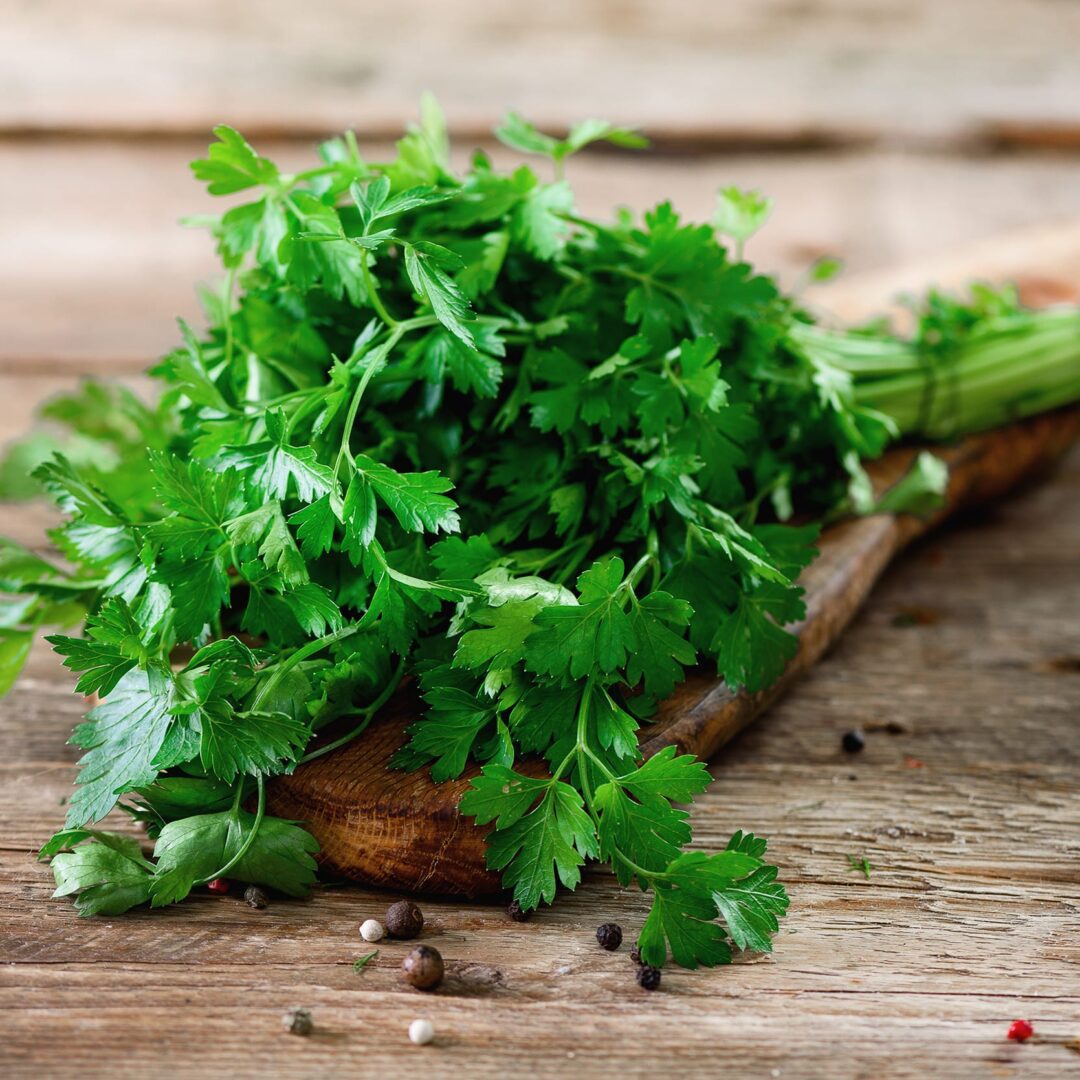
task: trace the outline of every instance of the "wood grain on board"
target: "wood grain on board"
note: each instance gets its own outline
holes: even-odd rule
[[[0,132],[200,133],[223,119],[253,131],[309,134],[347,125],[373,136],[393,135],[414,114],[419,93],[430,88],[441,97],[456,129],[474,137],[511,106],[555,127],[588,114],[645,126],[666,144],[845,144],[879,140],[963,140],[1076,146],[1080,132],[1080,72],[1071,46],[1080,38],[1080,8],[1066,0],[948,0],[761,0],[742,4],[709,0],[552,0],[540,6],[480,0],[400,0],[396,4],[323,0],[311,11],[282,0],[226,4],[211,0],[94,0],[9,0],[0,42]]]

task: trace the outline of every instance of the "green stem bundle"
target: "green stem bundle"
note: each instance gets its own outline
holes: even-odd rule
[[[1073,309],[1054,309],[1040,312],[1017,312],[988,320],[954,342],[934,343],[832,330],[817,325],[795,323],[790,336],[805,352],[851,375],[855,403],[889,415],[903,435],[940,439],[983,430],[1080,400],[1080,313]]]

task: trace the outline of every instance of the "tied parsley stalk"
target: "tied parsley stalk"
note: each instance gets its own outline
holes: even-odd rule
[[[577,885],[587,858],[607,861],[620,882],[652,892],[652,906],[638,942],[644,963],[726,963],[732,947],[766,950],[789,901],[760,839],[739,830],[722,852],[692,850],[687,804],[710,783],[704,764],[670,747],[642,761],[637,730],[694,663],[710,664],[730,685],[759,691],[778,677],[797,645],[784,626],[805,613],[796,575],[812,560],[818,520],[876,508],[862,467],[900,433],[954,434],[1076,397],[1077,312],[1024,314],[1008,294],[979,293],[971,306],[933,297],[914,340],[899,340],[880,326],[849,333],[824,329],[742,260],[743,246],[768,215],[768,200],[727,188],[712,224],[685,223],[668,203],[606,224],[579,215],[563,172],[567,158],[594,140],[640,146],[636,133],[588,120],[558,141],[512,115],[495,134],[512,149],[548,158],[550,180],[524,165],[502,172],[481,152],[461,176],[452,171],[443,118],[430,100],[388,164],[367,163],[351,133],[326,143],[314,168],[286,174],[226,126],[193,170],[214,195],[242,197],[206,221],[225,267],[221,287],[204,293],[208,329],[181,328],[181,344],[151,370],[163,389],[152,407],[126,392],[92,383],[47,407],[75,433],[36,473],[67,519],[50,535],[62,558],[39,556],[5,540],[0,552],[0,684],[7,690],[41,625],[84,629],[48,639],[98,702],[72,736],[84,753],[66,827],[45,845],[59,888],[85,915],[170,904],[221,875],[303,896],[315,880],[316,841],[298,824],[266,814],[266,782],[358,736],[405,678],[421,689],[425,708],[393,762],[445,781],[480,763],[460,808],[491,831],[487,859],[526,911]],[[930,456],[886,506],[926,506],[944,479]],[[155,847],[149,859],[134,838],[95,827],[116,806],[146,825]]]

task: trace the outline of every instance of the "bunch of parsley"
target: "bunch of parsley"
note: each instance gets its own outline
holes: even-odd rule
[[[723,191],[714,224],[685,223],[669,204],[606,224],[580,216],[562,172],[566,157],[594,140],[638,146],[635,133],[588,121],[557,141],[512,115],[495,134],[512,149],[549,158],[553,180],[524,165],[505,173],[479,152],[462,176],[451,170],[443,119],[430,101],[389,164],[364,161],[351,134],[325,144],[313,169],[287,175],[226,126],[193,170],[214,195],[245,195],[208,225],[226,270],[221,288],[205,295],[209,326],[201,335],[182,325],[182,343],[152,370],[163,386],[155,406],[93,384],[50,408],[80,432],[79,457],[56,456],[37,471],[67,518],[51,535],[63,564],[6,543],[0,549],[4,690],[41,624],[85,624],[83,634],[48,638],[97,703],[72,737],[85,750],[65,829],[45,845],[59,888],[85,915],[169,904],[222,875],[302,896],[315,879],[316,841],[300,825],[265,814],[265,782],[357,736],[406,676],[416,680],[426,705],[394,763],[445,780],[480,762],[461,810],[492,830],[487,858],[526,910],[578,884],[585,860],[599,857],[654,898],[638,944],[646,963],[717,964],[730,959],[730,945],[765,950],[789,901],[759,839],[739,831],[720,853],[686,850],[692,834],[683,808],[710,782],[704,764],[670,748],[642,762],[637,728],[694,663],[708,663],[730,684],[758,691],[776,679],[797,645],[784,627],[805,612],[795,577],[812,558],[818,518],[866,499],[862,460],[877,455],[898,430],[890,417],[856,401],[857,376],[837,360],[834,338],[807,338],[807,316],[741,259],[742,245],[769,212],[758,196]],[[135,840],[93,827],[117,805],[146,825],[156,845],[149,859]],[[546,776],[514,765],[536,756],[547,760]]]

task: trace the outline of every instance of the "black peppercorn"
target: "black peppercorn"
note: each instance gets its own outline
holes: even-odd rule
[[[642,962],[640,950],[636,945],[630,952],[630,958],[635,965],[640,965]]]
[[[267,895],[262,889],[257,886],[252,885],[247,888],[244,893],[244,899],[249,906],[258,909],[263,909],[267,907],[269,902]]]
[[[313,1029],[313,1024],[310,1010],[304,1008],[292,1007],[283,1015],[283,1027],[291,1034],[303,1036],[309,1035]]]
[[[413,949],[405,958],[402,965],[404,979],[417,989],[424,990],[433,990],[442,982],[444,974],[444,964],[440,953],[432,947],[422,945]]]
[[[636,980],[641,987],[646,990],[651,991],[658,989],[661,982],[661,970],[657,967],[651,965],[643,964],[637,968],[636,975]]]
[[[513,899],[507,907],[507,914],[514,922],[522,922],[526,921],[530,918],[531,912],[523,909],[520,903],[517,899]]]
[[[608,951],[614,951],[618,949],[622,941],[622,931],[620,925],[613,923],[605,923],[598,927],[596,931],[596,937],[599,944],[602,948]]]
[[[859,752],[865,747],[865,738],[862,732],[858,729],[854,729],[845,733],[842,737],[842,747],[847,753],[852,754]]]
[[[424,918],[422,912],[416,904],[410,901],[399,901],[388,908],[385,924],[388,933],[392,938],[407,939],[415,938],[421,933],[424,923]]]

